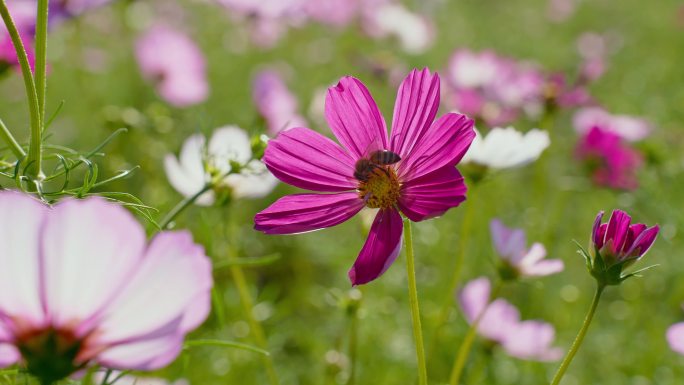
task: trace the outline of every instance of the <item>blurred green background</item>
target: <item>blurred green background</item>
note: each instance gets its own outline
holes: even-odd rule
[[[640,188],[629,193],[594,187],[572,155],[576,137],[571,125],[571,111],[561,111],[550,128],[551,144],[539,161],[523,168],[499,172],[470,189],[467,201],[441,218],[414,224],[418,282],[431,383],[446,384],[453,359],[467,327],[448,288],[458,253],[466,257],[460,283],[482,275],[495,277],[494,254],[487,224],[494,217],[527,231],[529,241],[543,242],[550,258],[563,258],[567,269],[556,275],[505,287],[504,297],[520,308],[523,319],[542,319],[556,326],[558,347],[569,348],[589,305],[594,285],[572,240],[586,244],[597,211],[624,208],[639,222],[661,225],[661,234],[641,266],[659,264],[640,278],[607,290],[587,338],[562,384],[624,385],[679,384],[684,376],[684,358],[669,350],[664,334],[670,324],[684,319],[683,265],[680,260],[684,245],[677,231],[683,226],[684,104],[684,20],[680,1],[643,2],[635,0],[578,2],[576,12],[562,23],[548,21],[546,0],[502,1],[498,0],[412,1],[405,5],[430,17],[437,28],[434,46],[422,55],[405,55],[393,40],[369,40],[353,26],[336,32],[316,24],[294,29],[272,50],[251,46],[223,10],[207,1],[118,1],[63,24],[51,32],[49,43],[48,115],[64,100],[65,104],[51,128],[49,141],[82,150],[92,149],[119,126],[129,129],[105,148],[107,156],[97,161],[104,176],[139,164],[140,168],[130,177],[108,186],[107,191],[128,191],[159,210],[159,218],[182,198],[168,184],[161,162],[166,153],[176,153],[187,135],[234,123],[256,135],[266,129],[251,100],[251,80],[256,71],[267,66],[286,68],[288,85],[299,99],[301,113],[307,114],[315,89],[328,86],[345,74],[364,80],[389,123],[397,88],[359,62],[376,60],[389,66],[424,67],[443,72],[455,48],[493,49],[504,55],[535,61],[547,69],[571,72],[578,64],[577,39],[584,32],[609,33],[620,38],[620,46],[610,57],[607,73],[591,87],[592,94],[608,111],[643,116],[655,124],[654,134],[640,145],[648,160],[639,176]],[[264,200],[243,200],[221,207],[192,207],[177,220],[177,227],[189,228],[215,262],[234,254],[246,258],[278,253],[282,258],[270,265],[244,269],[256,305],[253,312],[263,325],[282,384],[346,384],[349,374],[349,342],[353,323],[348,303],[360,297],[357,328],[356,384],[413,384],[416,372],[403,254],[382,278],[352,292],[346,273],[364,242],[366,230],[359,217],[334,228],[295,236],[268,236],[252,231],[253,214],[295,189],[282,184]],[[164,103],[139,73],[133,54],[133,44],[142,27],[163,16],[169,7],[183,10],[183,29],[190,33],[207,57],[211,94],[205,104],[178,110]],[[263,384],[267,382],[261,358],[253,352],[210,347],[190,348],[159,376],[188,379],[191,384]],[[558,364],[527,362],[509,357],[499,350],[490,351],[478,340],[465,369],[464,384],[541,384],[549,381]],[[221,306],[191,338],[217,338],[254,344],[229,268],[215,271]],[[19,138],[28,138],[28,114],[20,76],[11,72],[0,83],[0,116]],[[448,323],[435,338],[435,325],[443,302],[453,305]],[[472,216],[470,230],[463,231],[463,219],[468,210]],[[310,118],[312,128],[330,135],[329,129]],[[515,126],[523,131],[534,127],[535,123],[522,120]]]

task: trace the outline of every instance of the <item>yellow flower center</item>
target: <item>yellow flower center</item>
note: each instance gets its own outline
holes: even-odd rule
[[[361,198],[365,200],[366,204],[369,208],[382,208],[382,209],[394,207],[400,195],[401,184],[400,184],[394,168],[390,167],[384,167],[380,166],[373,169],[368,175],[367,180],[359,182],[358,191]]]

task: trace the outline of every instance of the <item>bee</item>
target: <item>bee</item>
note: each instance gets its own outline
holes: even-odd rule
[[[354,177],[361,182],[367,182],[371,174],[376,170],[380,170],[389,176],[388,170],[383,167],[394,164],[400,161],[401,159],[399,155],[389,150],[378,150],[373,152],[366,158],[361,158],[356,162],[355,167]]]

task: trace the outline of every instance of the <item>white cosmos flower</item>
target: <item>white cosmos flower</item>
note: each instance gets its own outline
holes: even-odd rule
[[[231,161],[239,164],[246,165],[240,174],[231,174],[223,178],[217,185],[216,189],[230,188],[234,198],[258,198],[266,195],[277,185],[277,179],[268,172],[262,162],[255,160],[250,160],[252,156],[250,139],[246,132],[237,126],[225,126],[215,130],[207,146],[205,137],[200,134],[191,135],[183,144],[179,158],[171,154],[166,155],[164,161],[165,170],[170,183],[179,193],[186,197],[192,196],[199,192],[211,179],[228,173],[231,169]],[[195,202],[199,205],[212,205],[215,200],[215,192],[210,190],[200,196]]]
[[[470,162],[496,169],[512,168],[522,166],[536,160],[541,154],[550,144],[548,132],[537,129],[533,129],[524,134],[511,127],[505,128],[493,128],[485,138],[476,128],[476,136],[461,163]]]

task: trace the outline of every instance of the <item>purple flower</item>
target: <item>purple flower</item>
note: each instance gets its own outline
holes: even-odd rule
[[[210,309],[211,265],[202,247],[194,243],[189,232],[159,232],[148,244],[144,229],[126,209],[97,197],[82,200],[68,199],[51,208],[26,195],[4,190],[0,195],[0,243],[4,245],[0,260],[0,368],[23,361],[29,372],[40,378],[42,383],[52,383],[84,367],[94,364],[121,370],[154,370],[167,365],[180,353],[185,334],[194,329],[205,319]]]
[[[268,128],[269,135],[275,136],[279,131],[289,129],[295,127],[302,127],[307,125],[306,120],[297,112],[298,108],[298,103],[296,98],[290,91],[283,80],[277,72],[266,70],[258,73],[253,82],[253,100],[259,112],[265,118]]]
[[[644,224],[639,223],[631,224],[631,217],[623,211],[619,210],[614,210],[611,215],[608,223],[601,223],[604,213],[603,211],[599,212],[595,220],[592,232],[592,241],[593,247],[596,253],[600,254],[605,264],[610,266],[616,263],[624,263],[626,262],[630,264],[639,259],[647,252],[654,242],[659,231],[659,226],[656,225],[649,228]]]
[[[156,26],[149,30],[136,41],[136,57],[143,76],[154,83],[160,96],[173,105],[179,107],[185,107],[203,102],[209,95],[209,87],[206,77],[205,59],[201,51],[188,36],[178,31],[165,26]]]
[[[385,122],[375,102],[362,82],[352,77],[345,77],[328,90],[325,108],[326,119],[341,145],[307,128],[295,128],[282,132],[268,143],[263,160],[273,174],[287,184],[327,194],[297,194],[283,197],[255,217],[255,229],[270,234],[300,233],[337,225],[351,218],[365,206],[379,209],[365,244],[348,275],[353,285],[364,284],[377,278],[391,265],[400,252],[403,229],[401,213],[414,222],[441,215],[465,199],[466,188],[462,176],[455,167],[474,138],[473,121],[462,115],[449,112],[435,121],[440,97],[439,76],[425,69],[412,71],[400,85],[395,106],[391,134],[388,138]]]
[[[534,243],[528,250],[526,247],[526,237],[523,229],[512,229],[507,227],[498,219],[491,220],[490,227],[494,246],[504,265],[499,269],[503,279],[514,279],[521,277],[543,276],[553,274],[562,271],[564,267],[563,261],[558,259],[543,259],[546,255],[546,251],[543,245],[539,243]]]
[[[643,119],[632,116],[624,115],[613,115],[601,108],[597,107],[587,107],[576,112],[573,118],[573,124],[576,131],[581,135],[585,135],[595,127],[599,128],[603,131],[617,135],[623,139],[631,142],[640,140],[646,138],[654,128],[649,123]]]
[[[520,321],[520,314],[517,308],[503,299],[491,299],[491,284],[487,278],[481,277],[467,283],[459,293],[458,298],[465,317],[468,323],[478,322],[477,331],[484,338],[501,346],[510,356],[526,360],[545,361],[558,360],[563,354],[560,349],[551,347],[555,336],[554,328],[549,324],[539,321]]]
[[[619,135],[604,130],[596,126],[584,134],[578,143],[575,151],[576,157],[584,162],[591,173],[593,179],[596,184],[617,189],[635,189],[638,185],[636,173],[643,163],[641,154],[627,145]]]

